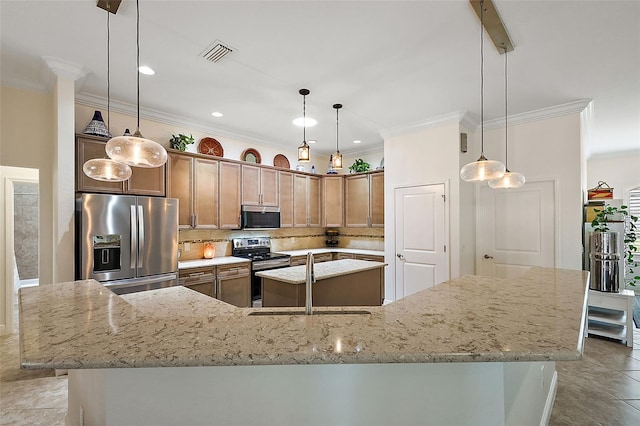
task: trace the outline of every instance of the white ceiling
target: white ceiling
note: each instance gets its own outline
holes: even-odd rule
[[[163,1],[141,0],[141,63],[156,69],[156,76],[141,76],[141,108],[159,111],[202,123],[208,127],[282,146],[299,145],[303,131],[290,122],[303,113],[299,88],[308,88],[307,115],[316,118],[320,124],[307,130],[307,139],[317,139],[316,151],[328,153],[335,149],[335,102],[345,105],[340,112],[340,149],[347,154],[382,148],[381,130],[395,128],[453,112],[466,111],[478,121],[480,114],[480,33],[478,20],[467,0],[433,1]],[[495,0],[496,6],[516,48],[509,56],[509,114],[517,114],[583,99],[593,99],[593,130],[587,151],[591,155],[640,149],[640,1],[543,1]],[[0,1],[1,27],[1,82],[24,87],[44,87],[46,71],[43,55],[82,65],[88,73],[77,87],[82,95],[106,98],[106,12],[96,6],[96,1]],[[135,106],[135,0],[123,0],[117,15],[111,15],[111,99]],[[503,58],[485,36],[485,121],[504,117]],[[218,64],[208,62],[198,55],[217,38],[237,50]],[[212,110],[224,113],[224,118],[211,118]],[[354,138],[364,142],[354,146]]]

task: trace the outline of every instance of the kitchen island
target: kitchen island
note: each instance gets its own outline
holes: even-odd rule
[[[69,401],[68,424],[355,424],[539,424],[549,417],[556,387],[555,360],[580,360],[583,344],[588,272],[534,267],[522,276],[508,280],[466,275],[383,306],[360,308],[362,314],[322,315],[321,311],[348,308],[317,308],[312,316],[299,315],[301,308],[279,308],[288,315],[250,315],[260,309],[238,308],[180,287],[119,296],[92,280],[20,289],[20,347],[22,368],[69,368]]]
[[[312,286],[313,306],[377,306],[382,305],[384,297],[384,269],[385,263],[361,260],[345,259],[320,263],[314,266],[314,273],[316,282]],[[262,278],[262,307],[305,307],[305,301],[306,265],[275,269],[259,272],[255,275]]]

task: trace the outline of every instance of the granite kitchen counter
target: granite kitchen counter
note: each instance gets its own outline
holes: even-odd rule
[[[489,362],[574,360],[581,358],[588,272],[534,267],[522,276],[508,280],[476,276],[462,276],[384,306],[360,308],[371,313],[360,315],[248,315],[260,308],[237,308],[182,287],[174,287],[119,297],[94,280],[72,282],[19,289],[21,367],[26,368],[93,369],[98,368],[326,364]],[[301,308],[273,308],[299,313]],[[337,308],[316,308],[315,312]]]
[[[318,263],[314,265],[315,280],[322,280],[340,276],[385,267],[386,263],[370,261],[347,259]],[[286,268],[282,268],[256,272],[256,276],[270,279],[292,284],[304,284],[306,281],[306,265],[300,265]]]
[[[344,253],[360,255],[373,256],[379,256],[384,257],[384,251],[372,250],[366,249],[344,248],[314,248],[310,249],[295,250],[285,251],[277,251],[277,253],[287,254],[293,257],[298,256],[307,255],[308,251],[315,255],[317,254],[332,253]]]
[[[178,270],[185,269],[213,266],[232,264],[239,263],[247,263],[251,261],[249,259],[231,256],[224,256],[222,257],[216,257],[209,259],[202,259],[179,261],[178,264]]]

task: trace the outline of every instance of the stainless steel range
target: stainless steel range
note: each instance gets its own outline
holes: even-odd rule
[[[269,237],[256,237],[254,238],[238,238],[232,240],[232,255],[239,257],[246,258],[251,260],[252,301],[256,301],[261,299],[261,278],[255,276],[255,272],[286,267],[290,266],[290,256],[285,254],[271,253],[271,243]]]

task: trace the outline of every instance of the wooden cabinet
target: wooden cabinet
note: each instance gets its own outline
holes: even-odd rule
[[[236,306],[241,307],[251,307],[251,299],[250,262],[245,263],[224,265],[185,269],[179,271],[179,283],[184,286],[193,290]]]
[[[124,182],[105,182],[92,179],[85,175],[83,171],[83,166],[85,162],[91,159],[102,158],[107,158],[105,146],[108,139],[100,137],[88,135],[76,135],[75,157],[76,169],[76,192],[104,193],[117,194],[143,195],[158,196],[165,196],[165,180],[166,166],[155,168],[146,168],[132,167],[132,175],[130,179]]]
[[[219,180],[219,229],[240,229],[241,201],[241,164],[235,163],[220,161]]]
[[[176,153],[170,153],[168,162],[169,166],[167,196],[179,199],[179,228],[190,228],[213,229],[218,228],[218,177],[219,161],[193,157]]]
[[[345,227],[384,227],[384,176],[383,172],[376,172],[349,176],[345,177]]]
[[[322,178],[322,198],[323,204],[322,208],[323,214],[322,221],[322,225],[326,227],[340,227],[344,226],[344,178],[341,176],[326,176]]]
[[[314,254],[314,263],[320,263],[334,260],[333,259],[333,253],[327,253]],[[306,261],[307,255],[301,255],[299,256],[292,256],[290,259],[290,266],[306,265]]]
[[[201,268],[192,268],[179,271],[179,284],[186,287],[211,297],[215,297],[215,284],[214,267],[203,267]]]
[[[350,259],[354,259],[355,255],[351,253],[347,253],[337,252],[339,253],[334,253],[334,260]]]
[[[251,291],[250,262],[240,264],[221,265],[217,267],[216,284],[216,298],[230,304],[240,307],[251,307]]]
[[[258,166],[248,165],[242,165],[242,205],[278,206],[278,171],[274,169],[270,169]]]
[[[294,227],[317,227],[321,226],[321,182],[319,177],[295,174],[293,179],[294,195]]]
[[[294,226],[293,218],[294,206],[294,200],[293,173],[289,172],[279,171],[279,203],[281,219],[281,228],[289,228]]]
[[[352,257],[357,260],[362,260],[380,262],[384,262],[384,256],[370,255],[366,255],[356,254]]]

